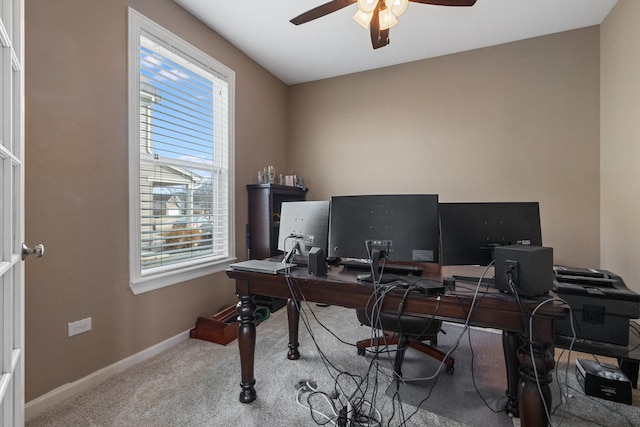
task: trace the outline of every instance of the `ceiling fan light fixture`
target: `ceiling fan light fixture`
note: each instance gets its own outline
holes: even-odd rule
[[[357,0],[357,4],[360,11],[364,13],[373,13],[373,12],[377,6],[378,2],[378,0]]]
[[[360,24],[363,28],[368,29],[373,15],[373,12],[366,13],[359,9],[353,17],[354,20]]]
[[[473,6],[477,0],[329,0],[329,1],[309,10],[290,20],[292,24],[299,25],[316,19],[350,6],[357,2],[358,10],[353,19],[366,29],[370,29],[370,36],[373,49],[377,49],[385,46],[389,44],[389,28],[397,24],[399,16],[406,10],[409,2],[434,5],[449,6]]]
[[[408,5],[409,1],[410,0],[385,0],[385,4],[387,8],[387,10],[390,10],[392,14],[396,17],[400,16],[406,9]]]
[[[383,9],[379,14],[379,20],[380,30],[385,30],[390,28],[398,23],[397,17],[393,15],[389,9]]]

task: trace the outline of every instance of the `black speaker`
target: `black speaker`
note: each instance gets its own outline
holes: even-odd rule
[[[549,247],[526,245],[510,245],[495,247],[495,288],[506,292],[513,293],[509,285],[509,277],[511,277],[516,291],[519,295],[530,297],[544,294],[553,289],[554,274],[553,269],[553,249]]]
[[[309,275],[322,276],[327,276],[327,268],[325,256],[324,252],[321,248],[317,247],[312,247],[309,253],[308,262],[308,271]]]

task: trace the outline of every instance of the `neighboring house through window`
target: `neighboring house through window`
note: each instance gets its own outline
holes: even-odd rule
[[[223,270],[234,257],[233,138],[234,72],[130,8],[129,13],[129,126],[130,286],[136,294]]]

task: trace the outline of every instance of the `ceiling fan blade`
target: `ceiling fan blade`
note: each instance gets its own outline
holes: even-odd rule
[[[408,0],[411,2],[433,5],[448,6],[473,6],[476,2],[476,0]]]
[[[325,3],[302,14],[290,20],[290,22],[296,25],[299,25],[324,16],[339,10],[352,4],[357,2],[357,0],[335,0]]]
[[[369,25],[370,29],[370,33],[373,49],[377,49],[385,46],[389,44],[389,28],[382,30],[380,28],[379,18],[380,6],[378,6],[374,11]]]

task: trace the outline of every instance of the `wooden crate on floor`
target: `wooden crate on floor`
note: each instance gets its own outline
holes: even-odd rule
[[[210,317],[199,317],[196,322],[195,328],[191,329],[189,337],[204,340],[224,345],[226,345],[237,338],[237,332],[238,324],[235,320],[237,317],[236,306],[234,305],[226,308]],[[255,323],[256,327],[260,323],[256,321]]]

